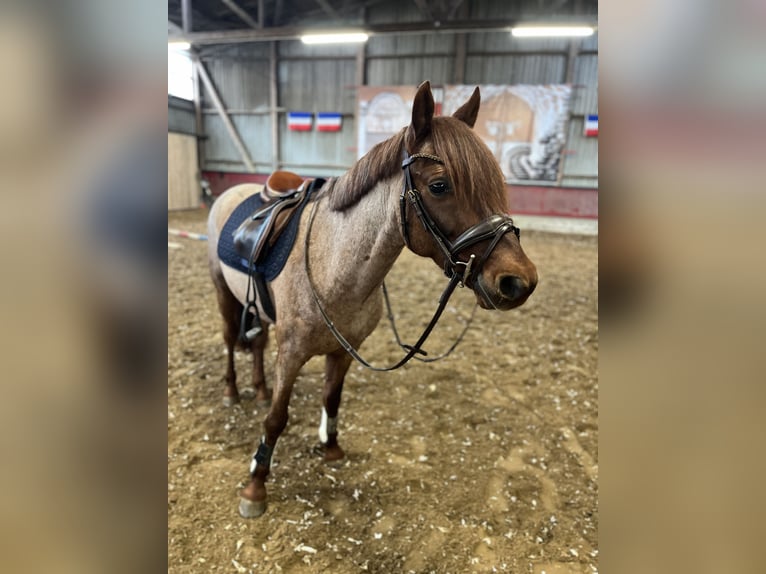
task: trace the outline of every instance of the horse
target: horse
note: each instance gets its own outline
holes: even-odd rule
[[[246,391],[270,406],[263,424],[263,434],[250,465],[250,480],[239,493],[239,514],[247,519],[262,515],[266,509],[267,496],[266,483],[275,446],[288,421],[288,405],[298,372],[312,356],[325,355],[324,385],[319,436],[325,462],[338,462],[346,456],[338,441],[338,416],[344,379],[352,361],[352,348],[358,348],[377,326],[383,310],[382,283],[405,246],[419,256],[431,260],[451,277],[450,286],[460,283],[473,290],[479,307],[492,310],[510,310],[524,303],[537,286],[537,270],[520,245],[518,231],[509,217],[504,177],[495,157],[473,130],[480,105],[480,88],[451,116],[434,116],[434,101],[429,81],[420,85],[413,102],[411,123],[391,138],[376,145],[341,176],[327,180],[312,203],[300,216],[297,240],[280,274],[268,285],[278,317],[273,326],[278,350],[272,394],[265,383],[263,357],[270,321],[248,346],[253,353],[253,387]],[[223,334],[228,351],[224,404],[231,405],[239,400],[234,361],[243,308],[247,305],[248,275],[221,263],[216,248],[224,223],[237,206],[261,188],[252,184],[241,184],[222,193],[212,206],[208,219],[209,266],[224,324]]]

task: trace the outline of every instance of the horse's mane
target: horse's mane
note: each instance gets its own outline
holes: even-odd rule
[[[433,117],[431,132],[424,146],[416,151],[433,153],[443,159],[458,201],[470,203],[479,215],[486,216],[496,213],[504,213],[508,211],[504,179],[501,169],[488,147],[468,126],[458,119],[449,117]],[[376,145],[347,172],[336,180],[329,197],[331,209],[342,212],[354,205],[378,183],[401,174],[402,151],[406,132],[406,127],[391,138]],[[504,190],[500,194],[495,190]]]
[[[350,170],[335,180],[330,196],[330,205],[333,210],[342,211],[354,205],[378,183],[383,180],[391,178],[401,171],[402,151],[405,130],[403,129],[391,138],[377,144],[352,166]]]

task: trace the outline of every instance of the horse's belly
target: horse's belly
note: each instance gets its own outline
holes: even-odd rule
[[[302,343],[311,349],[312,354],[325,354],[336,351],[342,348],[321,317],[307,291],[300,295],[293,283],[289,281],[287,285],[282,285],[278,291],[282,294],[290,293],[286,304],[285,297],[281,297],[283,306],[282,325],[286,327],[293,337],[298,337]],[[382,315],[383,302],[381,293],[377,291],[363,303],[355,305],[349,301],[332,303],[325,309],[342,334],[356,347],[360,346],[376,327]],[[243,306],[246,302],[248,275],[225,264],[221,263],[221,269],[226,283],[232,293]],[[280,316],[280,300],[269,283],[269,287],[278,317]],[[259,302],[257,302],[261,320],[270,323]],[[296,318],[301,328],[296,328]],[[289,267],[283,272],[289,274]],[[282,280],[282,275],[275,280]]]
[[[227,285],[234,296],[242,305],[246,305],[247,295],[248,276],[245,274],[225,264],[221,263],[220,267]],[[271,322],[261,306],[260,301],[257,301],[257,304],[261,320],[269,323]],[[272,298],[273,301],[273,293]]]

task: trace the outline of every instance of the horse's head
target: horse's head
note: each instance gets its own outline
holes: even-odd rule
[[[475,293],[480,306],[487,309],[508,310],[523,304],[536,287],[538,278],[535,266],[524,253],[519,242],[518,231],[509,217],[504,178],[500,167],[488,147],[472,130],[480,105],[479,89],[450,117],[434,117],[434,102],[429,82],[425,82],[418,90],[413,104],[412,121],[405,134],[405,159],[403,163],[405,183],[401,201],[400,222],[404,240],[413,252],[432,259],[450,275],[457,273]]]

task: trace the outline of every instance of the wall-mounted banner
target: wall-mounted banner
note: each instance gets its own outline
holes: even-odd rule
[[[310,131],[312,127],[313,114],[306,112],[288,112],[287,117],[287,121],[288,129],[292,131]]]
[[[323,132],[337,132],[341,130],[342,122],[342,115],[339,113],[318,113],[316,125],[318,131]]]
[[[400,129],[409,125],[411,119],[413,99],[417,91],[417,86],[388,86],[382,87],[360,86],[357,90],[357,134],[358,150],[357,154],[359,158],[369,151],[374,145],[395,135]],[[436,114],[440,115],[444,94],[443,87],[433,86],[432,91],[434,97]]]
[[[360,158],[378,143],[388,139],[410,123],[412,110],[412,103],[417,90],[417,86],[393,86],[381,87],[359,86],[357,90],[357,111],[356,115],[358,135],[357,157]]]
[[[598,115],[587,115],[584,124],[584,136],[598,136]]]
[[[557,182],[561,158],[567,135],[569,103],[571,87],[567,85],[481,85],[481,109],[474,129],[485,142],[498,160],[507,181]],[[358,157],[362,156],[376,144],[394,135],[397,131],[410,123],[412,104],[417,88],[413,86],[364,87],[357,89]],[[443,104],[443,115],[450,115],[471,96],[476,85],[447,85],[433,87],[437,110]]]
[[[474,129],[485,142],[498,160],[507,181],[524,181],[553,182],[557,180],[567,133],[571,86],[563,85],[480,85],[481,106]],[[444,115],[452,114],[470,97],[475,85],[446,85],[445,90]]]

